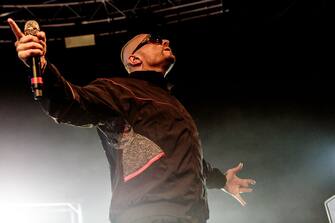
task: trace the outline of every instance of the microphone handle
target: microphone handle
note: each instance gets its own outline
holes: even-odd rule
[[[37,100],[41,99],[42,95],[43,97],[42,89],[43,85],[43,81],[41,73],[41,66],[40,57],[32,57],[30,62],[32,71],[31,84],[32,91],[34,95],[34,99]]]

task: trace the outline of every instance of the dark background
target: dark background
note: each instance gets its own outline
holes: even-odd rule
[[[128,33],[116,36],[98,37],[95,46],[66,50],[63,41],[50,42],[48,46],[48,58],[63,71],[65,78],[81,86],[98,77],[124,75],[119,58],[119,52],[122,45],[133,33],[157,29],[170,40],[177,58],[176,65],[168,77],[175,85],[173,92],[183,102],[198,124],[206,159],[223,171],[243,161],[246,166],[239,176],[257,179],[255,192],[243,195],[249,204],[244,209],[232,198],[218,190],[208,191],[211,214],[210,223],[231,222],[272,222],[302,222],[307,223],[328,222],[323,202],[335,193],[335,108],[333,100],[334,90],[332,59],[333,28],[332,16],[333,10],[328,1],[260,1],[256,2],[239,0],[223,3],[230,10],[220,15],[177,24],[157,27],[149,15],[130,23]],[[65,201],[82,203],[84,222],[107,222],[110,196],[108,166],[94,130],[54,124],[40,109],[31,96],[24,67],[17,58],[13,44],[1,44],[2,80],[0,84],[0,118],[2,127],[0,131],[0,194],[3,202],[56,202]]]

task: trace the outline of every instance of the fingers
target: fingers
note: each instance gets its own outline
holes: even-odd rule
[[[246,204],[245,200],[242,198],[240,194],[235,194],[237,195],[231,195],[243,206],[247,205]]]
[[[21,37],[18,41],[21,43],[34,42],[41,44],[44,42],[46,42],[41,38],[43,37],[29,35],[25,35]]]
[[[46,42],[46,36],[45,32],[41,31],[40,30],[37,34],[37,37],[44,42]]]
[[[43,47],[43,55],[45,55],[47,50],[46,37],[46,36],[45,32],[41,31],[37,33],[37,37],[38,37],[40,41],[40,45],[41,43]]]
[[[43,56],[43,51],[36,49],[31,49],[27,50],[18,52],[18,57],[23,60],[25,60],[33,56]]]
[[[252,179],[247,179],[247,182],[252,185],[255,185],[256,183],[256,181]]]
[[[31,48],[32,49],[40,49],[44,51],[45,51],[46,47],[46,43],[38,38],[34,36],[28,35],[29,36],[24,36],[19,39],[21,40],[16,41],[15,44],[17,51],[22,50],[26,50]]]
[[[24,36],[24,32],[23,34],[20,29],[13,19],[9,18],[8,17],[7,21],[9,24],[11,28],[11,29],[15,36],[17,40],[21,40],[19,39],[22,38]]]
[[[36,34],[36,36],[29,35],[25,35],[20,29],[13,19],[8,18],[10,19],[7,20],[17,40],[15,43],[16,50],[19,58],[26,63],[26,62],[29,57],[36,56],[44,56],[46,53],[46,35],[45,33],[41,31]]]
[[[252,179],[243,179],[242,181],[241,179],[240,185],[244,187],[248,187],[252,185],[255,185],[256,183],[256,181]]]
[[[240,188],[239,191],[239,193],[248,193],[253,191],[253,189],[251,188]]]
[[[256,181],[252,179],[241,179],[235,175],[243,168],[243,163],[239,163],[237,166],[232,168],[227,171],[226,175],[227,181],[225,186],[224,191],[228,193],[236,199],[242,206],[246,206],[246,203],[240,194],[250,192],[254,191],[253,190],[253,189],[249,187],[256,184]]]
[[[20,40],[16,41],[15,46],[16,46],[16,50],[18,54],[18,56],[21,60],[26,61],[29,57],[34,56],[44,56],[46,52],[46,46],[45,42],[44,42],[37,37],[35,36],[28,35],[20,38]]]
[[[247,205],[246,204],[245,200],[242,198],[240,194],[248,192],[252,192],[254,190],[250,188],[238,188],[238,190],[237,190],[233,193],[228,190],[224,188],[221,188],[221,190],[230,195],[234,198],[243,206]]]
[[[41,43],[37,42],[33,42],[29,41],[30,42],[24,42],[18,41],[15,43],[17,51],[19,51],[31,49],[39,49],[43,51],[44,47]]]
[[[43,57],[46,53],[46,47],[47,49],[46,40],[46,35],[45,33],[41,31],[37,32],[36,36],[29,35],[25,35],[20,29],[16,23],[13,19],[10,18],[6,20],[10,24],[11,29],[15,36],[17,40],[15,43],[15,45],[18,57],[28,66],[27,61],[30,57],[34,56],[38,56],[42,58],[41,62],[42,61],[46,59]]]

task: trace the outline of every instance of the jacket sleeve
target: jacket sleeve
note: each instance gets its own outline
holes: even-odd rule
[[[52,117],[57,123],[65,123],[75,125],[77,126],[90,127],[98,124],[108,117],[124,115],[129,111],[131,102],[131,96],[129,92],[125,91],[118,85],[114,85],[110,82],[100,80],[96,80],[83,87],[72,84],[64,79],[56,67],[52,64],[48,63],[47,67],[43,75],[44,86],[43,91],[43,96],[40,103],[46,113]]]
[[[203,168],[204,176],[206,180],[206,185],[208,189],[220,189],[224,187],[226,183],[226,177],[219,169],[215,168],[212,167],[207,161],[203,159]]]

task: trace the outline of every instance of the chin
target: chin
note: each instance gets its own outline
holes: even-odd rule
[[[174,54],[170,51],[163,51],[165,55],[165,57],[169,60],[167,61],[171,61],[175,62],[176,58]]]
[[[169,58],[167,58],[170,63],[174,63],[176,61],[176,57],[172,54],[169,56],[167,57]]]
[[[165,61],[167,62],[164,66],[164,70],[166,71],[165,75],[171,70],[175,62],[175,57],[170,57],[169,60]]]

